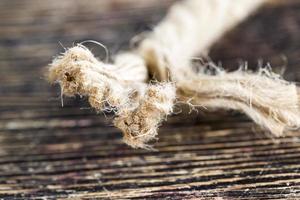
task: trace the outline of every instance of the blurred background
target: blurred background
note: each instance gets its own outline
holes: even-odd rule
[[[123,144],[120,131],[111,126],[111,114],[97,113],[89,107],[84,97],[64,98],[64,107],[61,107],[60,90],[58,86],[50,86],[43,75],[54,56],[77,43],[86,40],[96,40],[107,46],[112,56],[118,51],[127,49],[131,38],[138,34],[152,29],[165,15],[168,8],[176,0],[92,0],[0,0],[0,192],[0,198],[21,199],[37,197],[49,199],[80,198],[118,199],[122,198],[221,199],[300,199],[300,181],[299,167],[300,149],[298,133],[279,139],[271,138],[261,131],[245,116],[238,113],[221,111],[212,113],[205,111],[178,114],[170,118],[160,129],[159,141],[154,142],[158,151],[135,150]],[[260,9],[244,22],[228,33],[214,45],[209,55],[212,60],[230,71],[236,69],[247,60],[249,68],[256,69],[262,64],[270,63],[276,72],[282,72],[286,79],[296,82],[300,80],[300,0],[275,0]],[[100,59],[105,57],[103,50],[98,45],[89,44],[90,49]]]

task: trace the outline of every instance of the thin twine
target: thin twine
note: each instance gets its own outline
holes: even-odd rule
[[[107,47],[103,44],[97,41],[93,40],[86,40],[81,42],[78,44],[82,45],[86,43],[92,43],[98,45],[104,49],[105,53],[105,58],[104,63],[108,63],[109,59],[109,51]]]

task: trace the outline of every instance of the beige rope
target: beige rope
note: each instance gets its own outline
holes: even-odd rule
[[[300,122],[299,99],[296,86],[295,85],[280,79],[277,75],[271,72],[267,69],[261,69],[257,74],[248,72],[238,71],[230,73],[226,73],[223,71],[219,71],[217,75],[213,76],[202,74],[195,75],[189,79],[179,81],[177,85],[178,90],[177,92],[181,99],[189,100],[192,104],[210,108],[220,108],[240,110],[246,114],[257,123],[270,131],[277,136],[281,136],[283,132],[289,129],[294,129],[300,126]]]
[[[227,31],[246,17],[256,8],[265,1],[261,0],[187,0],[179,2],[172,6],[166,18],[150,33],[142,40],[136,48],[130,51],[116,55],[113,64],[104,63],[96,59],[90,51],[81,44],[69,49],[65,53],[54,60],[49,69],[49,78],[51,82],[58,82],[61,86],[64,95],[70,96],[78,94],[88,96],[91,106],[98,110],[113,110],[117,116],[114,121],[115,126],[121,129],[124,134],[124,141],[133,147],[150,148],[146,143],[155,138],[157,134],[157,129],[162,120],[172,113],[172,108],[177,96],[180,101],[191,101],[194,105],[215,108],[223,108],[240,110],[248,115],[258,124],[268,129],[277,136],[281,135],[287,129],[300,127],[299,100],[296,86],[280,79],[278,76],[267,70],[262,70],[257,74],[239,71],[232,73],[227,73],[219,69],[217,75],[209,75],[202,72],[197,73],[192,70],[190,61],[192,56],[205,53],[214,42]],[[147,85],[149,71],[152,77],[162,82]]]
[[[212,44],[218,40],[222,35],[245,18],[264,2],[264,0],[243,0],[239,1],[233,0],[185,0],[173,5],[164,20],[157,25],[147,38],[142,41],[137,51],[146,60],[149,69],[156,79],[161,80],[167,80],[170,72],[173,80],[178,74],[187,73],[190,63],[192,57],[200,54],[204,54],[208,51]]]
[[[63,55],[56,58],[50,66],[48,77],[51,82],[58,82],[62,89],[64,95],[71,96],[78,94],[88,96],[90,105],[97,110],[113,110],[118,117],[114,119],[114,124],[124,132],[124,141],[128,144],[134,147],[149,148],[145,143],[154,138],[157,134],[157,128],[159,124],[167,115],[171,113],[175,97],[175,86],[171,83],[163,83],[152,85],[147,85],[144,81],[146,76],[140,76],[145,68],[138,66],[145,66],[144,61],[139,57],[133,54],[120,54],[116,60],[115,65],[105,64],[97,60],[87,48],[81,45],[69,49]],[[127,69],[127,60],[131,62]],[[128,76],[132,79],[127,80]]]

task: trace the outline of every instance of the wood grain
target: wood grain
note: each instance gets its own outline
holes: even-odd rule
[[[146,30],[150,30],[164,15],[172,0],[162,1],[157,0],[145,1],[121,0],[72,1],[44,0],[1,0],[0,5],[0,173],[0,199],[181,199],[300,199],[300,145],[299,140],[300,132],[289,133],[285,138],[271,138],[268,133],[263,132],[244,116],[234,112],[209,112],[205,110],[188,114],[188,109],[178,107],[177,110],[183,112],[169,118],[160,130],[159,140],[154,143],[158,151],[149,151],[132,149],[121,142],[121,133],[111,125],[112,114],[97,113],[91,109],[84,98],[65,98],[63,109],[60,105],[59,90],[58,86],[50,86],[45,80],[43,74],[52,57],[63,50],[59,43],[68,48],[75,42],[91,39],[100,41],[109,47],[112,55],[118,50],[127,48],[131,37]],[[276,71],[286,66],[285,78],[294,81],[300,81],[300,71],[298,67],[300,63],[300,2],[293,0],[276,2],[264,7],[214,45],[210,57],[216,62],[221,61],[224,67],[230,70],[238,68],[240,60],[249,61],[249,67],[255,69],[260,58],[271,63]],[[91,45],[92,50],[98,57],[103,58],[104,54],[101,48]]]

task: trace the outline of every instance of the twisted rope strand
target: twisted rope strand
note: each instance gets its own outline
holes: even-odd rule
[[[66,50],[64,54],[56,58],[50,65],[48,75],[50,82],[58,82],[66,96],[81,95],[87,96],[91,106],[98,110],[111,110],[115,111],[114,125],[122,130],[125,142],[135,148],[151,148],[147,143],[156,138],[158,126],[171,112],[176,99],[187,102],[191,99],[193,104],[213,108],[223,108],[239,110],[245,113],[258,124],[271,131],[274,135],[279,136],[285,131],[300,126],[299,102],[299,96],[296,85],[283,80],[268,70],[262,70],[258,73],[245,72],[239,71],[232,73],[227,73],[219,69],[217,75],[210,75],[202,72],[197,73],[192,70],[190,58],[200,53],[205,53],[218,38],[243,19],[265,1],[263,0],[245,0],[241,1],[227,0],[184,0],[172,6],[166,18],[132,50],[124,53],[117,54],[113,64],[104,63],[96,59],[88,49],[81,44]],[[153,84],[146,83],[151,77],[163,82]]]

